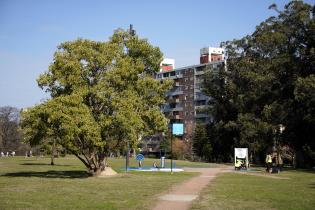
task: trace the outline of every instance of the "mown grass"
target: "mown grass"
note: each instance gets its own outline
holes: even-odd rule
[[[113,168],[121,172],[118,176],[105,178],[89,177],[85,170],[84,166],[75,157],[69,156],[68,157],[55,159],[56,165],[51,167],[49,158],[28,158],[20,157],[0,158],[0,209],[150,209],[157,202],[156,195],[165,191],[175,184],[181,182],[190,178],[197,174],[182,172],[173,174],[160,172],[134,172],[124,173],[124,159],[110,159],[109,162]],[[144,163],[151,166],[154,160],[146,159]],[[188,163],[182,162],[178,165],[194,165],[194,163]],[[131,165],[138,165],[135,161],[131,159]]]
[[[298,210],[307,209],[311,210],[315,209],[315,173],[310,171],[300,171],[290,170],[272,176],[283,178],[284,179],[278,179],[270,178],[269,175],[262,172],[256,174],[261,176],[247,175],[240,173],[227,173],[219,175],[202,193],[200,198],[193,203],[192,209],[202,209],[206,210],[211,209],[238,209],[242,210],[249,209],[253,210],[258,209]],[[267,177],[262,177],[263,175],[267,175]]]

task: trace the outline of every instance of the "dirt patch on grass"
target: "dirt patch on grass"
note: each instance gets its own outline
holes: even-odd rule
[[[117,175],[117,172],[115,171],[110,167],[106,167],[104,171],[102,171],[100,175],[97,177],[102,177],[100,178],[104,177],[113,176]]]

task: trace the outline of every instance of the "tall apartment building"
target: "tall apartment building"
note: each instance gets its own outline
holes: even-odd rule
[[[213,71],[224,66],[225,64],[224,49],[208,47],[200,49],[200,64],[196,65],[179,68],[175,69],[175,61],[172,59],[164,59],[161,63],[160,72],[155,74],[155,78],[159,80],[171,79],[174,81],[172,89],[166,94],[166,103],[161,108],[163,112],[170,122],[170,127],[172,123],[184,123],[184,135],[179,138],[188,141],[192,140],[196,123],[206,123],[211,121],[211,116],[208,115],[206,111],[208,102],[211,98],[202,92],[203,82],[203,75],[208,71]],[[154,136],[146,137],[144,142],[143,149],[146,152],[158,154],[160,150],[159,145],[160,141],[164,138],[162,134],[158,134]]]
[[[194,130],[196,123],[206,123],[211,121],[211,116],[208,115],[206,110],[209,99],[211,98],[202,92],[203,82],[203,76],[206,71],[214,71],[218,68],[224,66],[224,49],[220,48],[207,47],[200,50],[200,64],[176,69],[174,68],[165,69],[162,61],[161,70],[155,77],[159,80],[171,79],[174,81],[172,89],[166,94],[166,103],[162,106],[162,110],[166,117],[170,120],[170,124],[175,123],[184,123],[184,134],[182,138],[189,141],[193,136]]]

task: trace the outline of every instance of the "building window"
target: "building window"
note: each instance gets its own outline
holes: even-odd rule
[[[206,101],[204,100],[200,101],[196,101],[195,103],[197,107],[198,106],[206,105]]]
[[[197,123],[205,123],[206,122],[206,118],[199,118],[195,121],[197,121]]]
[[[207,114],[207,111],[205,110],[198,110],[197,108],[196,113],[196,114],[200,114],[205,115]]]
[[[203,71],[203,68],[202,67],[198,67],[197,66],[196,71]]]
[[[170,71],[170,76],[175,76],[175,71],[171,72]]]

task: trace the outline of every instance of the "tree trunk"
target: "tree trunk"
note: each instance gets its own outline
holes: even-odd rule
[[[99,153],[98,158],[95,158],[96,162],[96,164],[95,165],[90,167],[91,168],[90,170],[90,174],[93,176],[97,176],[101,174],[105,169],[106,167],[105,156],[104,154],[100,154]]]
[[[88,173],[92,176],[97,176],[102,172],[105,170],[106,162],[106,155],[104,154],[98,154],[98,158],[94,158],[96,161],[97,159],[96,164],[94,164],[90,161],[89,161],[85,155],[81,156],[75,151],[68,148],[69,151],[74,155],[86,166]]]
[[[54,162],[55,147],[55,140],[53,140],[53,143],[51,149],[51,165],[55,165]]]

